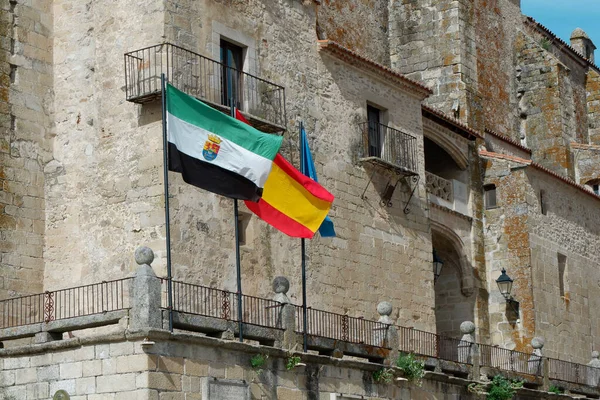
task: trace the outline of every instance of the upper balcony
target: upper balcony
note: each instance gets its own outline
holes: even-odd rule
[[[379,123],[365,122],[360,124],[362,134],[361,137],[361,145],[359,151],[359,159],[363,162],[368,162],[386,168],[390,168],[400,175],[418,175],[417,143],[416,138],[408,134]]]
[[[125,54],[126,100],[136,103],[143,104],[161,97],[161,74],[164,73],[169,83],[181,90],[224,112],[229,113],[231,101],[234,101],[237,108],[244,113],[251,125],[264,132],[280,132],[286,130],[285,99],[285,91],[283,87],[170,43],[161,44],[130,52]]]

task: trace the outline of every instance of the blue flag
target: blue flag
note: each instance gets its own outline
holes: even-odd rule
[[[301,161],[301,172],[315,181],[318,182],[315,167],[309,147],[308,142],[304,128],[302,127],[300,131],[301,138],[300,139],[300,145],[302,154]],[[323,237],[335,237],[336,235],[333,224],[328,215],[324,220],[318,230],[320,235]]]

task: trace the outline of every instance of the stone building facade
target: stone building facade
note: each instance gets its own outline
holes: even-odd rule
[[[0,207],[1,298],[7,298],[124,277],[134,270],[127,255],[142,243],[157,251],[156,274],[166,274],[161,108],[155,90],[168,42],[197,54],[168,70],[174,83],[196,95],[204,76],[212,86],[222,78],[191,69],[197,60],[220,60],[224,47],[238,51],[249,89],[261,94],[263,103],[274,100],[264,86],[272,82],[285,88],[283,118],[274,120],[257,115],[248,96],[240,102],[240,110],[263,129],[284,134],[283,155],[298,166],[298,123],[305,125],[321,183],[337,197],[330,214],[338,237],[316,238],[307,243],[309,306],[373,319],[373,304],[385,298],[394,305],[394,323],[458,338],[461,322],[472,319],[480,342],[529,352],[532,337],[545,336],[548,355],[586,363],[590,352],[598,348],[597,288],[600,240],[598,217],[600,172],[600,69],[593,62],[593,43],[580,32],[574,32],[571,47],[535,21],[521,14],[519,0],[422,0],[384,1],[232,0],[117,2],[3,0],[0,33]],[[170,208],[174,280],[235,291],[233,201],[187,186],[177,174],[170,174]],[[291,301],[300,303],[300,242],[275,231],[242,207],[242,278],[244,294],[267,296],[271,290],[263,283],[281,274],[291,278]],[[514,315],[495,283],[503,267],[514,280],[513,297],[520,303],[519,314]],[[384,164],[391,136],[410,145],[411,152]],[[123,54],[147,47],[132,70],[124,69]],[[143,101],[128,96],[133,87],[125,75],[138,77],[136,89],[147,94]],[[432,272],[433,251],[445,263],[439,279]],[[369,122],[382,140],[370,154]],[[251,86],[252,77],[262,78],[264,85]]]

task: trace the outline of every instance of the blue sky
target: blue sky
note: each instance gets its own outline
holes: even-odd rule
[[[585,31],[594,43],[600,50],[600,0],[521,0],[521,5],[522,13],[531,17],[548,28],[557,36],[569,43],[570,34],[575,28],[580,27]]]

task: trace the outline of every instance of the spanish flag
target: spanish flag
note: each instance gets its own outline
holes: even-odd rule
[[[292,237],[305,238],[312,238],[323,222],[330,209],[334,196],[315,181],[303,174],[278,153],[275,157],[264,187],[261,199],[257,202],[245,201],[246,206],[261,219],[282,232]],[[236,118],[245,121],[244,117],[236,109]]]
[[[246,206],[259,217],[277,229],[290,236],[302,238],[312,238],[329,212],[334,196],[316,182],[303,174],[278,153],[273,162],[272,168],[264,187],[262,197],[257,203],[248,201],[245,202]]]

